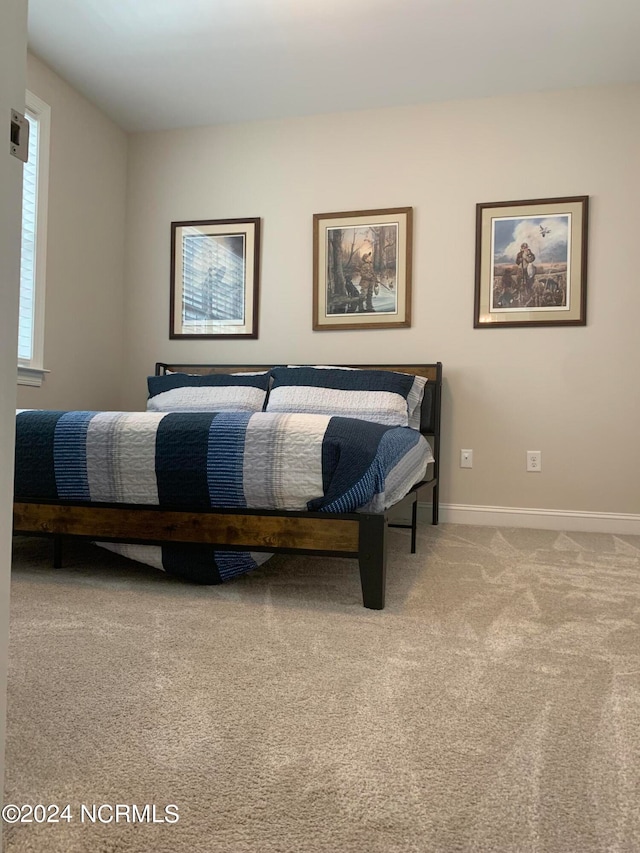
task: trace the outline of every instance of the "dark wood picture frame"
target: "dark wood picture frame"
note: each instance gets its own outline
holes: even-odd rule
[[[413,209],[409,207],[316,214],[313,218],[313,331],[333,330],[382,329],[411,326],[411,292]]]
[[[183,221],[171,222],[170,326],[170,338],[215,339],[258,338],[260,253],[260,218]]]
[[[488,328],[586,325],[588,222],[589,196],[566,197],[485,203],[476,205],[476,250],[474,328]]]

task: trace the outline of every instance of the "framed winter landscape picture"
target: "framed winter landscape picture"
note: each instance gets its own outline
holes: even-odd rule
[[[587,248],[588,226],[588,196],[477,204],[476,209],[476,263],[474,328],[567,325],[586,325]]]
[[[362,329],[408,327],[411,323],[411,285],[412,207],[322,214],[314,214],[313,277],[313,330]]]
[[[171,222],[171,235],[170,338],[258,338],[260,218],[241,219]]]

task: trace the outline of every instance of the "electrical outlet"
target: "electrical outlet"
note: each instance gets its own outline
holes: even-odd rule
[[[469,449],[462,449],[460,452],[460,468],[473,468],[473,450]]]
[[[527,461],[526,468],[527,472],[537,472],[541,471],[541,451],[527,451],[526,457]]]

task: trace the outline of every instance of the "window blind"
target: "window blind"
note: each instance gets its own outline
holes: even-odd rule
[[[33,356],[34,342],[35,291],[36,257],[37,208],[38,194],[38,147],[39,123],[35,117],[27,113],[30,131],[27,162],[23,168],[23,194],[21,258],[20,293],[18,359],[24,363],[30,362]]]

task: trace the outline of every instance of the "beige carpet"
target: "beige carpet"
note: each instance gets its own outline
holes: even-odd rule
[[[418,555],[409,555],[407,532],[392,530],[386,610],[375,612],[362,609],[355,561],[277,557],[258,571],[218,588],[193,588],[81,542],[68,547],[66,569],[49,569],[50,544],[40,539],[15,540],[5,803],[71,804],[72,823],[5,827],[6,852],[87,853],[431,853],[461,851],[575,853],[640,851],[640,537],[429,525],[421,527]],[[113,805],[156,804],[158,819],[167,803],[179,806],[178,823],[80,823],[80,804]]]

